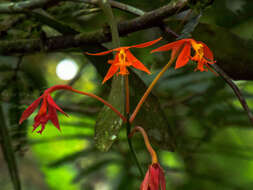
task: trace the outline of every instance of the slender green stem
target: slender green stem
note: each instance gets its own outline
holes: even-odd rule
[[[130,122],[131,123],[132,123],[141,107],[144,102],[157,82],[163,74],[171,65],[174,61],[176,56],[175,54],[174,56],[172,56],[170,60],[163,68],[160,72],[155,78],[150,85],[146,91],[137,105],[129,120]]]
[[[141,16],[145,14],[146,13],[142,10],[130,5],[116,1],[112,0],[109,0],[110,5],[114,8],[115,8],[125,11],[129,13],[131,13],[135,15]],[[94,0],[71,0],[74,2],[81,2],[85,3],[96,4],[94,5],[98,4],[98,1]]]
[[[116,48],[120,46],[119,34],[117,24],[114,17],[111,6],[110,5],[108,1],[109,0],[99,0],[99,4],[103,11],[108,21],[108,23],[110,26],[112,36],[112,40],[114,47],[115,48]]]
[[[249,119],[252,125],[253,123],[253,115],[247,103],[245,98],[243,96],[241,91],[238,87],[231,79],[218,65],[214,64],[213,64],[209,66],[213,67],[216,72],[220,74],[223,79],[232,89],[237,97],[243,108],[247,114]]]
[[[65,35],[71,35],[71,34],[75,35],[79,33],[78,31],[74,29],[70,26],[69,25],[59,21],[56,19],[51,15],[44,10],[42,9],[35,9],[37,10],[29,11],[28,11],[23,12],[32,18],[36,18],[35,19],[43,24],[45,24],[55,29],[59,32]]]
[[[0,138],[1,140],[0,145],[3,156],[8,166],[8,168],[10,175],[14,188],[14,190],[21,190],[21,184],[18,167],[14,151],[12,145],[12,140],[10,135],[8,131],[8,128],[6,120],[2,107],[1,103],[0,105]]]
[[[141,177],[144,178],[144,173],[140,164],[137,157],[133,147],[131,139],[129,135],[130,135],[131,131],[131,123],[129,121],[129,113],[127,117],[126,127],[127,137],[128,143],[130,150],[131,153],[138,168],[140,173]]]
[[[129,86],[129,82],[128,75],[126,75],[124,76],[125,80],[125,102],[126,110],[126,114],[129,114],[130,112],[130,97]]]

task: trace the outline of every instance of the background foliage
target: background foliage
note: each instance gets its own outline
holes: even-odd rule
[[[102,105],[94,100],[67,92],[54,93],[54,98],[61,107],[69,114],[70,118],[59,116],[62,132],[58,132],[50,123],[42,135],[32,133],[32,119],[19,126],[18,121],[23,110],[48,87],[57,84],[69,84],[80,90],[91,92],[106,98],[110,90],[110,82],[102,86],[101,81],[107,69],[106,61],[108,57],[86,57],[82,52],[87,51],[95,52],[104,51],[101,45],[85,47],[73,48],[55,52],[40,52],[29,54],[1,54],[0,59],[0,118],[2,154],[0,156],[0,182],[1,190],[8,190],[13,188],[8,170],[8,166],[12,168],[11,176],[17,190],[19,186],[18,175],[22,185],[22,189],[29,190],[75,190],[79,189],[90,190],[110,190],[139,189],[141,179],[128,150],[124,129],[114,136],[109,136],[114,143],[108,152],[100,152],[97,148],[93,139],[95,122]],[[160,161],[165,170],[168,189],[175,190],[214,190],[249,189],[253,188],[253,161],[252,128],[245,113],[232,91],[221,78],[210,72],[193,72],[195,65],[190,65],[179,70],[169,69],[157,84],[149,101],[137,118],[137,123],[145,126],[159,154]],[[192,13],[182,13],[176,16],[165,19],[166,24],[183,37],[192,35],[195,39],[205,41],[214,52],[217,61],[224,62],[224,68],[239,65],[244,61],[252,62],[253,19],[252,14],[253,3],[249,0],[217,0],[212,2],[206,1],[191,1]],[[62,34],[73,34],[77,32],[93,32],[105,27],[106,23],[102,12],[94,5],[73,0],[45,6],[41,9],[18,14],[0,14],[0,43],[9,40],[45,38]],[[134,49],[134,54],[146,65],[150,68],[153,74],[149,76],[137,71],[135,77],[131,74],[131,83],[132,103],[136,105],[144,89],[138,81],[141,77],[146,85],[150,83],[154,77],[169,60],[169,52],[153,54],[148,53],[153,47],[142,49]],[[166,34],[158,28],[150,28],[129,34],[121,38],[121,45],[126,46],[152,40],[163,35],[166,39],[155,47],[176,39],[174,36]],[[63,59],[72,59],[79,65],[79,71],[75,78],[69,81],[60,80],[55,72],[57,64]],[[162,0],[153,1],[141,0],[121,0],[120,2],[134,6],[144,11],[151,11],[171,2]],[[146,169],[150,161],[140,135],[136,135],[134,139],[134,146],[144,169]],[[252,95],[253,91],[253,83],[249,80],[236,81],[236,84],[240,87],[251,108],[253,107]],[[113,9],[118,21],[128,20],[137,16],[118,9]],[[153,119],[146,116],[152,111],[156,114]],[[110,48],[112,43],[104,43],[104,47]],[[12,157],[7,156],[15,154],[16,164]],[[158,117],[160,122],[154,123]]]

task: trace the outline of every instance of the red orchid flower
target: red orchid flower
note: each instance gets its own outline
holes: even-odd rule
[[[202,42],[198,41],[196,41],[193,39],[183,39],[175,42],[170,43],[160,47],[151,51],[151,53],[161,51],[165,51],[172,50],[172,57],[174,54],[174,56],[179,52],[177,51],[181,51],[178,56],[175,67],[175,69],[181,68],[187,64],[189,60],[192,60],[197,62],[197,68],[194,70],[206,71],[210,70],[213,71],[208,64],[212,64],[215,63],[212,51],[211,51],[207,45]],[[194,50],[195,54],[191,57],[191,48]]]
[[[133,128],[131,132],[128,136],[128,138],[131,138],[135,133],[135,132],[139,131],[142,135],[143,136],[146,147],[150,154],[152,158],[152,163],[149,167],[148,171],[147,171],[144,179],[141,185],[140,190],[166,190],[166,183],[163,170],[159,164],[158,161],[157,155],[154,149],[153,149],[151,145],[147,134],[143,128],[139,126],[137,126]]]
[[[151,74],[151,73],[135,56],[131,53],[129,49],[132,48],[142,48],[150,46],[158,42],[161,38],[158,39],[137,45],[121,47],[113,49],[108,51],[97,53],[88,53],[88,52],[85,54],[92,55],[105,55],[115,51],[117,52],[114,59],[112,60],[108,60],[108,63],[111,64],[111,65],[102,83],[104,83],[108,80],[119,70],[120,71],[116,74],[125,75],[129,74],[127,67],[132,66],[149,74]]]
[[[166,190],[166,183],[163,170],[158,163],[153,163],[153,164],[149,166],[149,168],[141,185],[140,190]]]
[[[42,100],[41,106],[38,113],[34,119],[33,129],[32,131],[36,130],[39,125],[42,125],[41,130],[40,130],[36,132],[42,134],[42,133],[45,128],[45,126],[49,120],[50,120],[57,129],[60,130],[60,128],[56,110],[60,111],[62,113],[67,116],[68,116],[54,101],[50,94],[52,92],[59,89],[67,88],[67,86],[65,85],[58,85],[47,89],[44,93],[29,106],[23,113],[20,119],[19,124],[20,124],[30,116],[35,110],[39,105]]]
[[[107,106],[113,111],[124,121],[126,121],[126,118],[114,107],[108,102],[98,96],[94,94],[80,91],[75,89],[70,86],[66,85],[56,85],[51,87],[44,91],[43,95],[42,95],[31,104],[23,113],[20,119],[19,124],[20,124],[30,116],[35,110],[39,105],[42,100],[41,106],[38,113],[34,119],[33,130],[33,131],[36,130],[39,125],[41,125],[42,126],[40,131],[37,132],[41,134],[45,128],[45,126],[49,120],[50,120],[57,129],[60,130],[59,122],[58,119],[57,114],[57,110],[64,114],[64,115],[69,116],[55,103],[50,94],[51,93],[57,90],[67,90],[76,93],[91,97],[101,102],[105,105]]]

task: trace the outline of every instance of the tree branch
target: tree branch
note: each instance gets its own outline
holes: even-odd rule
[[[83,33],[76,35],[71,35],[52,37],[47,39],[42,43],[40,39],[25,39],[9,41],[0,41],[0,53],[5,55],[19,53],[25,54],[37,52],[42,50],[41,44],[45,44],[44,50],[50,52],[64,49],[84,46],[106,42],[111,41],[111,35],[109,30],[107,28],[91,33]],[[163,19],[176,13],[178,9],[184,10],[188,7],[183,3],[179,3],[172,5],[168,5],[147,13],[144,15],[134,19],[127,21],[122,22],[118,24],[118,29],[120,36],[122,36],[141,30],[153,27],[158,26]]]
[[[252,125],[253,123],[253,115],[250,110],[247,103],[242,94],[239,88],[234,83],[230,78],[218,65],[214,64],[212,65],[211,65],[215,70],[218,74],[219,73],[224,80],[232,89],[237,97],[243,108],[247,114],[249,119]]]
[[[145,12],[141,10],[130,5],[129,5],[119,2],[112,0],[108,0],[108,1],[113,8],[117,8],[136,15],[141,16],[145,14]],[[73,2],[81,2],[86,3],[93,4],[97,5],[98,4],[98,0],[70,0]]]
[[[0,13],[12,14],[15,13],[23,13],[23,12],[28,10],[29,9],[33,9],[42,7],[48,3],[50,2],[57,1],[59,0],[31,0],[29,1],[18,2],[14,3],[15,2],[7,3],[1,3],[0,6]]]

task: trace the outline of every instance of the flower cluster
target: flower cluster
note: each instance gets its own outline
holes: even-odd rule
[[[69,86],[65,85],[57,85],[49,88],[24,111],[20,119],[19,124],[20,124],[30,116],[39,106],[41,104],[40,108],[34,119],[33,130],[34,132],[41,124],[41,129],[37,132],[41,134],[45,128],[46,125],[50,120],[59,131],[60,127],[57,115],[57,110],[66,116],[68,116],[54,101],[50,94],[57,90],[67,90],[94,98],[107,106],[119,116],[122,120],[130,125],[135,116],[148,95],[151,91],[155,84],[161,76],[170,65],[176,58],[175,69],[183,67],[191,60],[196,62],[197,66],[195,70],[204,71],[212,70],[209,65],[215,62],[212,52],[205,43],[197,41],[193,39],[183,39],[170,43],[169,43],[151,51],[151,53],[172,50],[171,57],[169,62],[156,77],[144,94],[130,118],[124,116],[115,108],[109,103],[96,95],[76,90]],[[128,67],[133,67],[149,74],[152,74],[144,65],[141,61],[140,61],[130,52],[130,48],[142,48],[150,46],[161,40],[161,37],[159,39],[136,45],[121,47],[107,51],[98,53],[85,53],[89,55],[105,55],[112,52],[116,52],[114,59],[107,62],[111,65],[102,83],[104,83],[111,78],[115,74],[124,76],[129,74]],[[140,131],[143,136],[146,146],[152,157],[152,163],[149,167],[144,179],[139,190],[166,190],[166,184],[163,170],[158,162],[157,156],[150,144],[146,133],[144,129],[138,126],[133,129],[128,138],[131,138],[136,131]],[[127,101],[129,97],[129,91],[126,90]],[[128,107],[126,112],[128,113],[130,107]],[[128,85],[128,82],[125,83]],[[127,85],[126,89],[128,89]]]
[[[193,39],[183,39],[175,42],[169,43],[151,51],[151,53],[162,51],[167,51],[172,50],[172,57],[178,55],[178,57],[175,65],[175,69],[181,68],[187,64],[191,60],[197,62],[197,66],[195,70],[204,71],[212,70],[208,64],[212,64],[215,63],[212,51],[209,48],[205,43],[197,41]],[[132,48],[142,48],[150,46],[157,42],[161,40],[161,38],[148,42],[136,45],[131,46],[121,47],[107,51],[98,53],[85,53],[91,55],[105,55],[115,51],[117,52],[113,60],[108,60],[108,63],[111,65],[102,83],[104,83],[112,77],[116,73],[121,75],[125,75],[129,74],[127,67],[132,66],[149,74],[151,74],[151,72],[132,54],[129,49]],[[191,49],[195,50],[194,51],[194,56],[191,55]],[[120,71],[117,73],[118,69]]]

